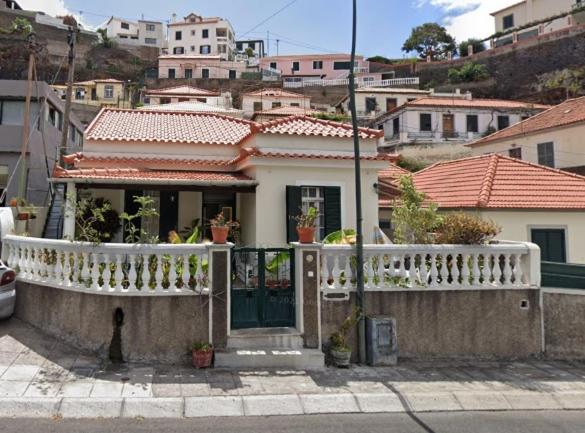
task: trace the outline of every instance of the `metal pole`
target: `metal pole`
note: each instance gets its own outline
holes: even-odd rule
[[[352,46],[349,79],[350,108],[352,116],[352,122],[354,142],[355,179],[356,201],[356,272],[357,284],[356,307],[362,312],[358,327],[359,360],[363,365],[366,361],[365,320],[364,285],[364,278],[363,227],[362,203],[361,188],[361,172],[360,145],[355,93],[355,68],[356,46],[357,24],[357,0],[353,0]]]
[[[69,54],[68,59],[68,70],[67,89],[65,106],[63,118],[63,123],[61,141],[59,156],[59,164],[63,166],[64,164],[63,158],[67,151],[67,147],[70,121],[69,123],[72,102],[72,98],[74,75],[74,71],[75,49],[77,33],[77,28],[70,26],[68,33]]]
[[[27,158],[30,128],[30,107],[32,95],[32,90],[33,82],[32,82],[35,59],[35,34],[31,33],[28,37],[29,59],[27,82],[27,91],[24,110],[21,147],[21,155],[20,159],[21,169],[18,191],[18,196],[25,199],[27,198],[27,168],[28,164]]]

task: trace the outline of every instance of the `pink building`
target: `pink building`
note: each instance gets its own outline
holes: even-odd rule
[[[260,67],[263,69],[270,69],[280,71],[283,77],[284,81],[298,81],[320,79],[343,79],[347,78],[350,70],[350,54],[312,54],[310,55],[293,55],[271,56],[260,59]],[[369,62],[365,60],[363,56],[356,56],[356,72],[362,79],[371,76],[375,79],[380,79],[380,74],[369,74]]]

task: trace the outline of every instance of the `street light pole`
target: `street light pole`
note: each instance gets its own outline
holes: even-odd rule
[[[361,313],[358,328],[359,360],[363,365],[366,361],[365,321],[364,288],[364,272],[363,265],[364,261],[363,244],[363,222],[362,207],[361,184],[361,172],[360,145],[355,93],[355,69],[356,47],[357,25],[357,0],[353,0],[352,46],[349,79],[349,91],[354,143],[355,182],[356,216],[356,273],[357,285],[356,306]]]

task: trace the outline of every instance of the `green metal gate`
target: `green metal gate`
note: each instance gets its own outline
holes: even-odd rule
[[[259,249],[251,248],[235,248],[232,252],[231,313],[231,329],[283,327],[295,327],[295,313],[294,250],[278,248]]]

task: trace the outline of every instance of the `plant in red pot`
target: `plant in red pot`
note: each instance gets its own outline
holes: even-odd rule
[[[292,217],[297,222],[296,228],[299,240],[300,243],[304,244],[313,243],[315,239],[316,222],[319,217],[319,214],[316,208],[310,207],[306,213],[301,210],[301,213],[297,216]]]
[[[227,243],[227,239],[231,229],[236,229],[239,227],[239,223],[236,221],[227,220],[222,212],[221,212],[213,218],[210,222],[213,243],[218,244],[223,244]]]
[[[193,366],[198,369],[205,368],[209,368],[212,363],[214,350],[212,345],[208,343],[203,342],[199,342],[192,345],[192,358]]]

